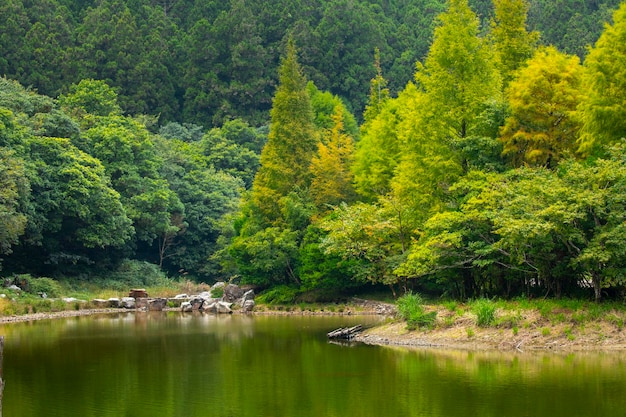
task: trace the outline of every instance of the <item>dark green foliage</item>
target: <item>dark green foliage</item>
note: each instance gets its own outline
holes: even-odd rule
[[[297,288],[292,287],[284,285],[280,285],[266,291],[259,295],[256,299],[259,303],[272,304],[272,305],[289,304],[293,304],[299,292]]]

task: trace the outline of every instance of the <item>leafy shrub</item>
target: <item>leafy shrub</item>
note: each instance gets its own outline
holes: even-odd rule
[[[272,304],[290,304],[294,302],[299,291],[295,288],[284,285],[282,285],[273,288],[259,295],[256,299],[259,303]]]
[[[401,318],[407,322],[407,327],[409,330],[413,330],[419,327],[431,327],[435,321],[437,313],[435,312],[426,313],[424,310],[422,297],[416,293],[409,292],[398,299],[396,303],[398,314]]]
[[[224,293],[224,286],[215,286],[217,287],[212,287],[210,291],[211,293],[211,297],[215,298],[219,298],[223,297]]]
[[[482,299],[477,300],[472,303],[471,308],[472,312],[476,315],[477,319],[477,325],[481,327],[485,327],[489,326],[493,324],[495,320],[495,314],[497,306],[494,302],[488,299]]]
[[[38,295],[44,293],[49,297],[57,297],[61,296],[62,288],[58,281],[51,278],[39,278],[31,279],[30,284],[30,293]]]

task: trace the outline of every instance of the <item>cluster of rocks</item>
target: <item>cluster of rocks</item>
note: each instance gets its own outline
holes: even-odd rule
[[[150,298],[144,289],[131,289],[128,297],[103,299],[95,299],[90,302],[93,306],[101,308],[112,308],[135,309],[147,311],[161,311],[167,307],[179,308],[184,312],[190,312],[195,311],[224,314],[232,313],[234,308],[240,308],[242,312],[251,312],[255,306],[254,299],[255,295],[253,290],[246,291],[237,285],[218,282],[207,291],[196,295],[179,294],[172,298]]]
[[[181,311],[186,312],[198,311],[214,313],[232,313],[234,306],[239,307],[242,312],[250,312],[255,308],[255,303],[254,299],[255,295],[253,290],[246,291],[237,285],[231,284],[226,285],[224,282],[219,282],[212,286],[210,290],[196,295],[189,296],[182,294],[175,297],[177,299],[184,300],[180,303]]]

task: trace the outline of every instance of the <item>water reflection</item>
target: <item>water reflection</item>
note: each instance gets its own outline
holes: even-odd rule
[[[416,350],[358,345],[349,347],[328,343],[324,334],[331,329],[377,319],[358,317],[262,317],[140,313],[17,324],[0,328],[0,334],[6,334],[5,377],[9,381],[5,393],[5,414],[13,416],[184,416],[340,416],[344,417],[391,416],[587,416],[620,415],[625,408],[626,367],[621,354],[581,354],[559,355],[544,353],[522,354]]]

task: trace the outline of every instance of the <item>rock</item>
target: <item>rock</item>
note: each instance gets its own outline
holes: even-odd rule
[[[8,290],[19,291],[17,292],[22,291],[22,289],[16,285],[14,284],[13,284],[6,288],[10,289]]]
[[[239,299],[244,295],[244,291],[238,286],[233,284],[228,284],[224,289],[223,299],[224,301],[232,303]]]
[[[255,304],[254,300],[250,299],[246,300],[245,300],[242,305],[242,312],[243,312],[247,313],[252,311],[254,309],[255,305]]]
[[[149,310],[148,309],[148,298],[135,298],[135,308],[138,309],[145,311]]]
[[[131,297],[123,297],[121,300],[121,307],[125,308],[126,309],[134,309],[136,305],[135,298]]]
[[[86,303],[86,301],[85,300],[81,300],[73,297],[68,297],[66,298],[62,298],[63,301],[67,303],[77,302],[82,303]]]
[[[107,308],[108,306],[108,300],[102,299],[94,299],[90,301],[92,305],[98,308]]]
[[[187,299],[190,297],[186,294],[178,294],[173,298],[176,299]]]
[[[198,296],[193,296],[189,301],[191,304],[194,311],[200,310],[200,309],[205,302],[206,301],[202,298]]]
[[[43,292],[38,292],[38,294],[41,298],[46,299],[48,298],[47,293]]]
[[[156,298],[154,299],[150,299],[148,302],[148,310],[151,311],[162,311],[167,305],[167,299],[163,298]]]
[[[232,312],[232,308],[231,310],[232,303],[220,301],[216,303],[216,309],[218,314],[231,314]]]
[[[203,312],[212,313],[217,313],[217,303],[215,302],[210,302],[212,303],[207,303],[203,305],[202,310]]]
[[[141,298],[147,298],[148,296],[147,291],[144,289],[131,289],[129,293],[129,297],[136,298],[134,299]]]
[[[184,312],[192,312],[193,310],[192,304],[190,302],[186,301],[181,304],[181,311]]]
[[[242,302],[244,302],[248,300],[254,300],[255,296],[254,289],[253,291],[252,289],[245,292],[242,297]]]
[[[110,298],[106,301],[108,301],[108,307],[113,308],[120,308],[120,299],[118,298]]]
[[[209,291],[204,291],[197,295],[196,297],[199,297],[206,301],[207,300],[209,300],[213,298],[211,292]]]

